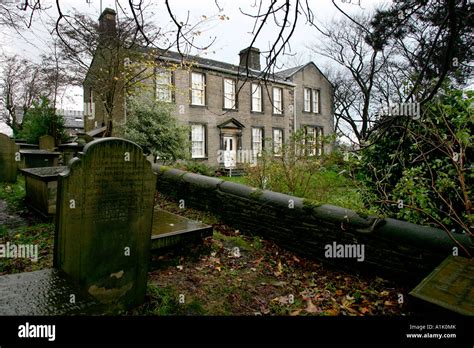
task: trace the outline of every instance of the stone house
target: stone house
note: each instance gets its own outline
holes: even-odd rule
[[[195,56],[182,56],[176,52],[168,51],[161,52],[156,58],[157,63],[151,78],[146,82],[153,87],[153,92],[147,96],[166,102],[173,102],[176,107],[175,117],[182,123],[190,126],[191,156],[193,160],[202,161],[211,166],[229,168],[239,168],[242,163],[254,161],[261,151],[271,149],[277,155],[282,144],[287,141],[296,129],[304,128],[308,134],[314,134],[315,143],[333,132],[333,111],[332,86],[313,63],[276,73],[264,79],[261,71],[260,52],[257,48],[251,47],[239,51],[240,64],[236,65]],[[92,120],[84,116],[86,133],[105,125],[103,112],[94,98],[94,92],[85,79],[84,88],[84,97],[85,105],[95,105],[95,116]],[[115,22],[115,12],[107,8],[98,20],[110,23],[99,23],[102,28],[111,27],[110,21]],[[126,117],[121,96],[117,114],[113,116],[114,121],[125,122]],[[325,149],[320,145],[314,155],[321,154]],[[183,59],[187,64],[183,66]],[[95,62],[94,58],[91,69]]]

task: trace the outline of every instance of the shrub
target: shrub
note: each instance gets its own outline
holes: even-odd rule
[[[34,102],[32,107],[25,114],[23,122],[22,129],[18,135],[20,138],[24,139],[29,143],[38,143],[41,136],[46,135],[51,135],[56,139],[57,143],[68,141],[68,136],[65,131],[65,125],[64,118],[60,115],[56,114],[55,109],[51,107],[47,98],[42,97],[39,102]]]

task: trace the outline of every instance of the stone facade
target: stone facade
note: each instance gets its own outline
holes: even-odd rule
[[[296,129],[301,129],[305,127],[321,127],[323,136],[333,135],[334,127],[334,115],[333,92],[333,87],[331,83],[317,67],[313,62],[277,73],[287,80],[292,82],[296,85],[295,90],[295,119]],[[305,89],[319,91],[319,109],[316,113],[310,106],[310,110],[305,111],[305,103],[304,98]],[[324,153],[332,152],[332,144],[328,143],[324,145]]]
[[[157,53],[157,63],[172,73],[170,83],[173,96],[171,100],[176,106],[175,115],[179,122],[185,125],[202,125],[200,132],[205,133],[205,148],[202,155],[193,156],[195,161],[201,161],[212,166],[239,167],[242,163],[251,161],[255,155],[252,143],[253,128],[261,129],[264,149],[272,149],[276,131],[281,133],[285,143],[295,130],[307,126],[322,127],[324,135],[333,134],[333,113],[332,86],[314,64],[310,63],[297,69],[290,69],[262,79],[260,68],[260,50],[251,46],[240,51],[240,66],[194,56],[187,56],[183,58],[178,53],[169,51]],[[95,96],[86,78],[84,85],[84,102],[92,109],[84,115],[85,132],[91,131],[105,125],[106,119],[102,103]],[[305,85],[320,91],[320,112],[316,114],[306,114],[302,111],[303,105],[302,91]],[[192,84],[191,77],[193,73],[203,73],[205,86],[205,105],[192,105]],[[117,95],[116,100],[117,106],[114,110],[112,136],[121,136],[117,132],[126,120],[123,95]],[[235,80],[235,93],[236,107],[230,110],[224,107],[226,79]],[[261,85],[262,108],[261,112],[252,112],[252,86],[255,82]],[[280,88],[282,92],[282,114],[274,114],[274,88]],[[143,93],[143,97],[157,98],[156,76],[147,80],[146,85],[153,87]],[[99,68],[105,62],[97,52],[89,71]],[[223,158],[230,150],[234,157],[230,164]],[[107,16],[101,16],[101,20],[113,20],[109,11]],[[94,112],[94,117],[90,117],[90,112]]]

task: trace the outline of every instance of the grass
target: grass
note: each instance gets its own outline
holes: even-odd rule
[[[38,259],[34,261],[27,258],[4,258],[0,264],[0,274],[5,274],[34,271],[52,267],[52,261],[54,238],[54,223],[39,223],[35,220],[29,221],[22,216],[27,210],[24,199],[25,197],[24,178],[19,177],[16,183],[4,183],[0,184],[0,199],[7,203],[7,211],[11,214],[16,214],[21,222],[22,226],[14,227],[8,227],[2,224],[0,227],[0,244],[6,245],[8,243],[15,246],[22,245],[38,245]]]
[[[364,203],[361,193],[352,180],[348,178],[336,171],[332,170],[323,170],[313,175],[309,188],[303,198],[315,201],[316,205],[325,204],[330,204],[356,211],[364,215],[377,214],[377,210],[371,207],[367,208]],[[250,185],[248,179],[244,176],[240,177],[219,177],[224,180],[246,185]],[[275,191],[283,193],[289,193],[284,190],[277,190],[273,189]]]
[[[24,208],[25,188],[25,183],[23,177],[19,176],[16,183],[0,183],[0,199],[5,200],[7,204],[10,211],[17,211]]]

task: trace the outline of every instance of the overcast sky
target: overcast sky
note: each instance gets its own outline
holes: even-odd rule
[[[171,0],[171,7],[178,20],[184,22],[189,14],[189,23],[197,23],[207,18],[198,29],[201,33],[196,39],[196,43],[201,46],[206,46],[215,39],[211,48],[203,52],[191,52],[209,58],[224,61],[229,63],[238,64],[238,52],[249,45],[253,36],[254,19],[244,15],[240,11],[256,14],[259,0]],[[37,61],[41,54],[49,52],[50,35],[47,23],[57,18],[58,14],[55,2],[48,0],[41,3],[49,7],[41,16],[36,16],[31,30],[24,29],[21,36],[12,30],[1,29],[0,39],[1,51],[8,53],[15,53]],[[292,53],[299,58],[282,57],[277,68],[286,67],[313,60],[323,71],[328,62],[319,57],[312,54],[305,46],[318,43],[318,32],[306,23],[304,16],[300,16],[297,27],[290,41]],[[88,14],[97,20],[103,8],[109,7],[115,9],[116,5],[114,0],[59,0],[63,13],[71,14],[76,11]],[[308,0],[315,17],[316,22],[323,23],[342,16],[330,0]],[[360,6],[348,2],[358,3],[359,0],[335,0],[336,4],[343,10],[352,15],[365,11],[373,11],[375,6],[389,3],[389,0],[360,0]],[[157,26],[165,29],[173,29],[172,23],[164,5],[163,1],[155,0],[146,12]],[[275,40],[278,28],[272,22],[265,26],[255,45],[263,51]],[[63,98],[63,108],[82,110],[82,91],[79,87],[68,92],[68,97]],[[224,15],[230,19],[219,20],[217,15]],[[128,7],[128,1],[121,1],[121,3]],[[271,0],[263,0],[267,5]],[[216,1],[222,11],[216,6]]]

